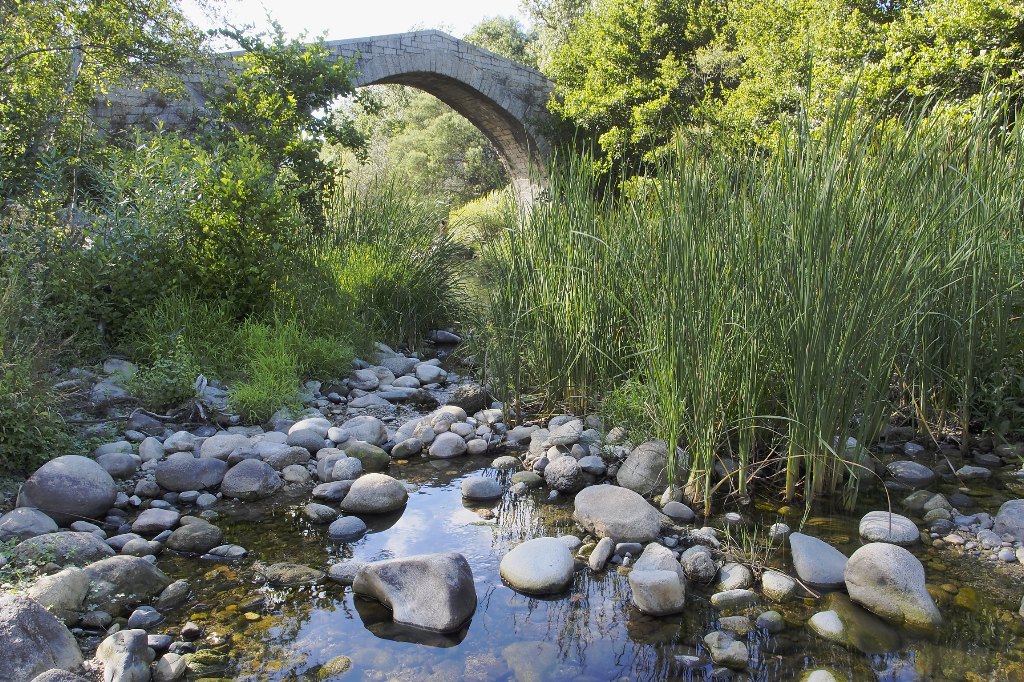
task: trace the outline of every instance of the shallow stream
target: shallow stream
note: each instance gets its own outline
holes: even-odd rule
[[[310,500],[309,488],[260,503],[222,503],[217,509],[225,540],[251,550],[248,559],[223,563],[163,554],[158,564],[171,578],[190,580],[194,592],[186,604],[167,613],[167,621],[150,632],[173,634],[189,619],[204,628],[205,638],[197,643],[212,650],[210,670],[189,679],[307,682],[329,679],[320,668],[337,656],[348,656],[353,664],[338,680],[473,682],[569,680],[710,680],[715,675],[740,680],[799,680],[803,671],[826,667],[851,680],[909,681],[914,680],[1024,680],[1024,640],[1017,612],[1021,589],[1015,578],[979,568],[977,558],[956,558],[919,545],[914,551],[922,560],[946,621],[942,632],[926,637],[903,632],[900,652],[871,656],[813,637],[803,625],[821,606],[809,596],[773,606],[766,601],[739,613],[753,616],[772,607],[784,614],[788,628],[777,636],[755,631],[746,637],[752,661],[747,673],[714,672],[702,640],[723,613],[710,606],[710,590],[691,587],[688,610],[677,617],[653,618],[640,613],[631,603],[627,578],[612,566],[599,574],[579,565],[570,590],[552,599],[521,596],[501,582],[499,560],[519,542],[546,535],[582,534],[572,519],[572,500],[548,503],[546,488],[522,497],[506,496],[490,505],[462,501],[460,481],[470,475],[492,476],[507,484],[508,473],[490,467],[490,457],[467,457],[457,460],[420,460],[390,467],[389,475],[417,486],[404,510],[382,517],[363,517],[371,530],[357,543],[337,544],[327,539],[327,527],[310,524],[300,512]],[[474,618],[458,634],[441,636],[393,625],[387,608],[353,595],[350,587],[323,581],[285,589],[264,584],[259,566],[288,561],[324,570],[341,559],[373,560],[455,550],[467,558],[477,585],[478,605]],[[860,515],[825,514],[809,519],[803,531],[824,538],[849,554],[859,545],[856,522]],[[769,524],[780,518],[776,508],[762,502],[748,508],[747,517]],[[708,664],[688,669],[676,656],[703,655]],[[769,562],[787,568],[788,557],[778,549]],[[863,510],[880,508],[868,498]]]

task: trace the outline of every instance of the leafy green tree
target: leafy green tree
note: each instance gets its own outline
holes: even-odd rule
[[[577,29],[553,57],[548,72],[555,77],[560,98],[552,99],[549,106],[557,114],[572,121],[596,140],[604,154],[603,165],[607,168],[614,164],[632,166],[654,159],[671,138],[676,125],[693,123],[695,106],[706,98],[720,95],[721,72],[707,56],[721,35],[727,20],[725,0],[599,0],[580,18]]]
[[[522,0],[522,7],[530,17],[537,35],[536,39],[531,42],[529,46],[538,68],[547,74],[553,57],[569,41],[590,4],[591,0]]]
[[[329,108],[341,97],[352,95],[355,89],[351,80],[354,71],[351,61],[335,58],[321,37],[311,43],[304,43],[305,35],[288,41],[279,23],[272,22],[273,32],[267,42],[263,34],[252,36],[235,29],[225,29],[220,32],[238,43],[245,53],[237,59],[238,72],[231,76],[232,86],[215,103],[219,115],[217,139],[246,137],[261,149],[269,162],[282,176],[286,187],[296,192],[306,220],[315,226],[324,224],[324,205],[334,186],[338,170],[321,155],[324,142],[359,151],[365,146],[366,138],[346,115],[327,115]],[[375,108],[371,100],[361,94],[355,96],[370,113]]]
[[[486,18],[475,26],[464,36],[464,40],[506,57],[521,64],[537,69],[536,52],[532,49],[532,43],[539,37],[536,30],[526,32],[515,17],[505,17],[497,16],[492,18]]]
[[[81,155],[91,139],[91,126],[87,113],[99,92],[120,85],[150,86],[169,88],[175,84],[174,72],[183,62],[200,60],[205,37],[183,14],[179,0],[0,0],[0,150],[0,196],[16,196],[31,186],[31,175],[43,155]]]

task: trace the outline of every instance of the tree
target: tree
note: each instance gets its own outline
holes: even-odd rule
[[[206,36],[185,17],[178,0],[0,0],[0,150],[0,196],[17,196],[29,186],[31,174],[42,155],[80,155],[91,138],[92,127],[87,114],[98,93],[118,85],[173,87],[176,82],[175,73],[183,62],[200,60]]]
[[[533,43],[538,37],[536,30],[532,30],[528,33],[524,31],[518,20],[514,17],[505,17],[497,16],[492,18],[486,18],[471,29],[464,37],[466,41],[472,43],[534,69],[537,68],[536,54],[531,48]]]
[[[725,0],[599,0],[580,18],[577,29],[554,55],[548,71],[555,77],[559,98],[548,103],[553,112],[572,121],[597,141],[604,155],[603,166],[622,165],[633,167],[655,158],[672,137],[675,126],[694,122],[693,107],[707,97],[720,96],[720,72],[713,59],[706,58],[725,27],[727,17]]]
[[[537,36],[529,45],[539,69],[548,74],[553,55],[570,40],[587,8],[591,4],[590,0],[522,0],[522,7],[532,20]]]
[[[327,115],[330,108],[340,97],[352,95],[355,89],[350,80],[354,72],[352,62],[334,58],[322,37],[311,43],[304,43],[305,34],[288,42],[279,23],[272,21],[273,31],[267,43],[264,34],[252,36],[235,29],[225,29],[220,32],[236,42],[246,51],[237,60],[239,71],[231,76],[232,86],[215,103],[221,124],[216,135],[220,140],[245,136],[262,149],[273,168],[284,173],[285,185],[296,191],[305,219],[313,225],[323,225],[325,204],[335,183],[338,169],[323,158],[321,150],[324,142],[350,149],[363,150],[367,139],[346,115]],[[355,95],[369,112],[376,108],[367,96]]]

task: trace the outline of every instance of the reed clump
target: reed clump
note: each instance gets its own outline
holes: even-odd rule
[[[709,152],[678,141],[675,153],[652,170],[639,192],[619,193],[604,186],[586,157],[553,164],[548,197],[529,208],[507,212],[504,237],[489,244],[483,253],[494,281],[489,302],[488,365],[495,388],[514,404],[535,403],[581,409],[624,382],[644,386],[655,431],[686,454],[671,463],[672,474],[706,510],[717,489],[746,494],[752,481],[774,475],[787,500],[833,495],[851,507],[874,462],[861,444],[875,439],[894,414],[908,413],[922,428],[959,429],[965,449],[977,384],[1020,335],[1014,317],[1020,310],[1019,274],[1023,199],[1021,131],[1006,103],[987,100],[967,121],[932,103],[896,119],[863,117],[844,99],[823,123],[797,118],[770,153],[751,154],[723,142]]]

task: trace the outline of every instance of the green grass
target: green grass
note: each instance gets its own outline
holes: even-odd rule
[[[969,120],[943,115],[941,106],[889,120],[862,118],[841,100],[826,122],[797,121],[770,155],[751,155],[723,143],[709,153],[679,142],[676,152],[629,194],[609,191],[584,157],[569,159],[550,168],[549,199],[520,212],[507,211],[504,236],[483,252],[494,282],[489,303],[488,368],[504,399],[556,409],[587,409],[607,386],[630,381],[630,395],[643,386],[652,430],[687,453],[671,472],[707,510],[717,489],[747,494],[753,470],[779,476],[786,499],[832,496],[852,508],[861,476],[844,456],[847,437],[870,443],[891,415],[921,404],[928,421],[966,431],[972,424],[972,395],[1008,349],[1019,348],[1019,275],[1022,217],[1021,130],[1003,126],[1010,113],[990,101]],[[733,458],[738,470],[723,483],[713,474],[716,462]]]

